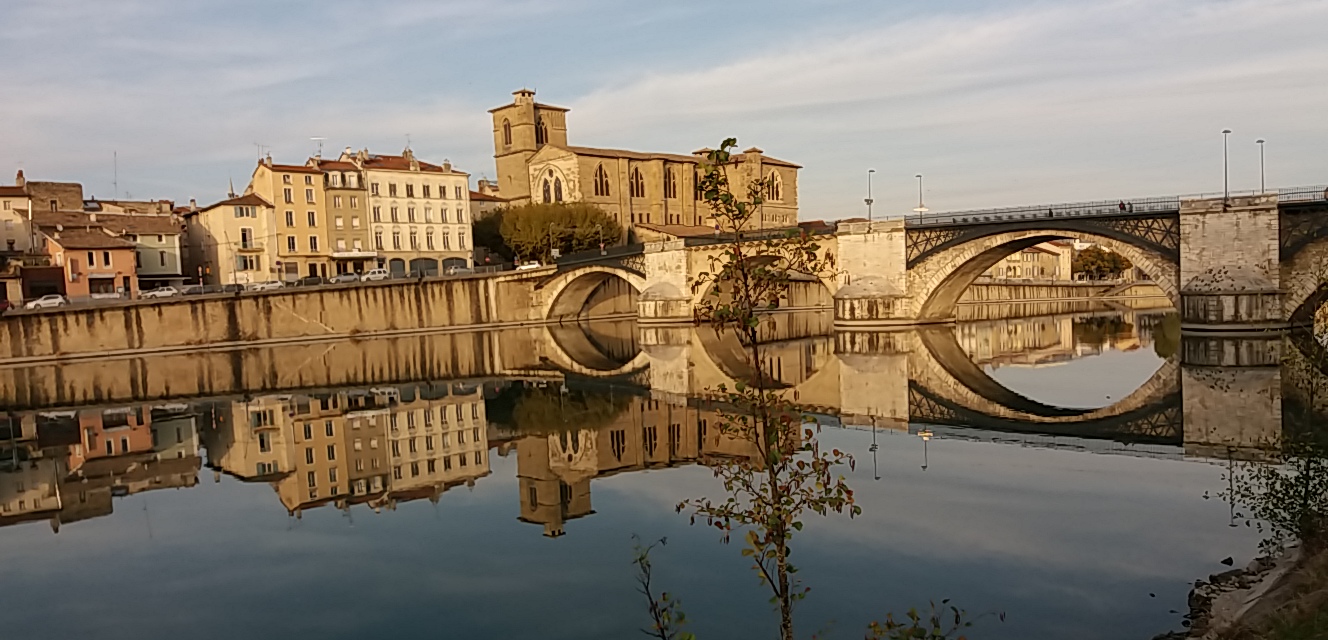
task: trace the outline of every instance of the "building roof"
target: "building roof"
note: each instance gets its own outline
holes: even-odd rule
[[[168,215],[143,215],[109,214],[102,213],[97,215],[97,224],[110,231],[121,234],[151,234],[166,235],[182,233],[180,220]]]
[[[332,160],[310,159],[313,166],[320,170],[327,171],[357,171],[360,169],[354,163],[337,160]]]
[[[382,155],[372,154],[364,163],[364,169],[412,171],[410,159],[400,155]],[[449,162],[447,167],[431,164],[432,163],[416,160],[420,172],[440,173],[456,175],[469,175],[452,167]]]
[[[264,161],[260,160],[258,165],[265,166],[275,172],[304,173],[322,173],[318,168],[303,165],[268,164]]]
[[[260,196],[256,194],[251,193],[233,197],[202,208],[202,210],[207,210],[222,206],[245,205],[252,206],[271,207],[272,205]]]
[[[40,228],[53,228],[58,225],[67,227],[96,226],[100,225],[89,214],[82,211],[61,210],[57,211],[34,210],[32,214],[32,220]]]
[[[473,190],[470,193],[470,200],[473,202],[477,201],[496,202],[505,203],[509,201],[508,199],[481,193]]]
[[[96,226],[89,227],[66,228],[62,231],[45,231],[52,241],[67,249],[133,249],[135,244],[127,240],[108,235],[104,229]]]
[[[623,158],[638,160],[660,160],[673,162],[698,164],[703,156],[666,153],[640,152],[618,149],[572,146],[563,147],[576,154],[597,157]],[[758,153],[763,164],[785,166],[793,168],[801,168],[801,166],[793,163],[763,155]],[[746,161],[747,153],[736,153],[731,155],[731,162],[738,163]]]
[[[16,186],[0,186],[0,197],[7,197],[26,196],[27,194],[24,187]]]

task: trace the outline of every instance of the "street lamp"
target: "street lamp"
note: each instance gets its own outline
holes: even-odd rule
[[[919,202],[918,207],[914,208],[914,212],[920,213],[927,212],[928,208],[923,204],[923,177],[921,173],[914,176],[917,178],[918,182]]]
[[[1266,192],[1265,180],[1264,146],[1266,141],[1262,138],[1255,141],[1259,145],[1260,161],[1260,192],[1262,193]]]
[[[918,431],[918,435],[922,440],[924,444],[924,462],[921,467],[924,471],[928,468],[929,464],[927,453],[927,444],[934,434],[928,429],[924,429]]]
[[[1228,137],[1233,132],[1229,129],[1222,129],[1223,139],[1224,180],[1224,206],[1229,206],[1229,176],[1228,153]]]
[[[872,197],[872,176],[875,172],[874,168],[867,171],[868,177],[868,196],[864,200],[868,210],[868,221],[871,222],[872,218],[872,206],[874,201]]]

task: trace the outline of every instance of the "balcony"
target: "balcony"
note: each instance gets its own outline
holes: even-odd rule
[[[236,244],[236,250],[242,252],[260,252],[264,251],[264,242],[257,240],[242,240]]]

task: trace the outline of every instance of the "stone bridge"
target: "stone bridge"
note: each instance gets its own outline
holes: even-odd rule
[[[1188,331],[1224,331],[1279,328],[1313,313],[1328,295],[1328,203],[1324,187],[1309,187],[1225,198],[1172,198],[1082,203],[935,214],[880,221],[840,224],[836,233],[819,239],[822,253],[835,255],[838,274],[796,282],[786,307],[797,308],[834,307],[835,326],[847,329],[878,329],[892,326],[952,322],[961,293],[982,273],[1008,255],[1048,240],[1073,238],[1093,242],[1121,254],[1148,274],[1180,310]],[[724,249],[722,237],[694,237],[567,256],[551,267],[505,278],[534,283],[542,317],[555,320],[590,316],[604,304],[600,296],[608,282],[619,281],[633,301],[621,313],[635,313],[641,323],[668,325],[692,322],[694,310],[707,293],[692,286],[700,274],[712,269],[711,260]]]

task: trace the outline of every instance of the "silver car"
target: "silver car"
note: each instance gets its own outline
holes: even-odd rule
[[[253,292],[262,291],[268,291],[281,289],[285,286],[283,282],[279,281],[265,281],[267,282],[252,283],[245,286],[245,290]]]
[[[360,281],[360,277],[357,273],[350,272],[339,274],[329,279],[330,283],[334,284],[355,283]]]
[[[164,286],[147,291],[140,294],[140,299],[170,298],[182,295],[180,290],[170,286]]]
[[[55,308],[67,305],[69,304],[68,300],[62,295],[56,294],[49,294],[39,298],[29,301],[23,307],[30,310],[35,309]]]

